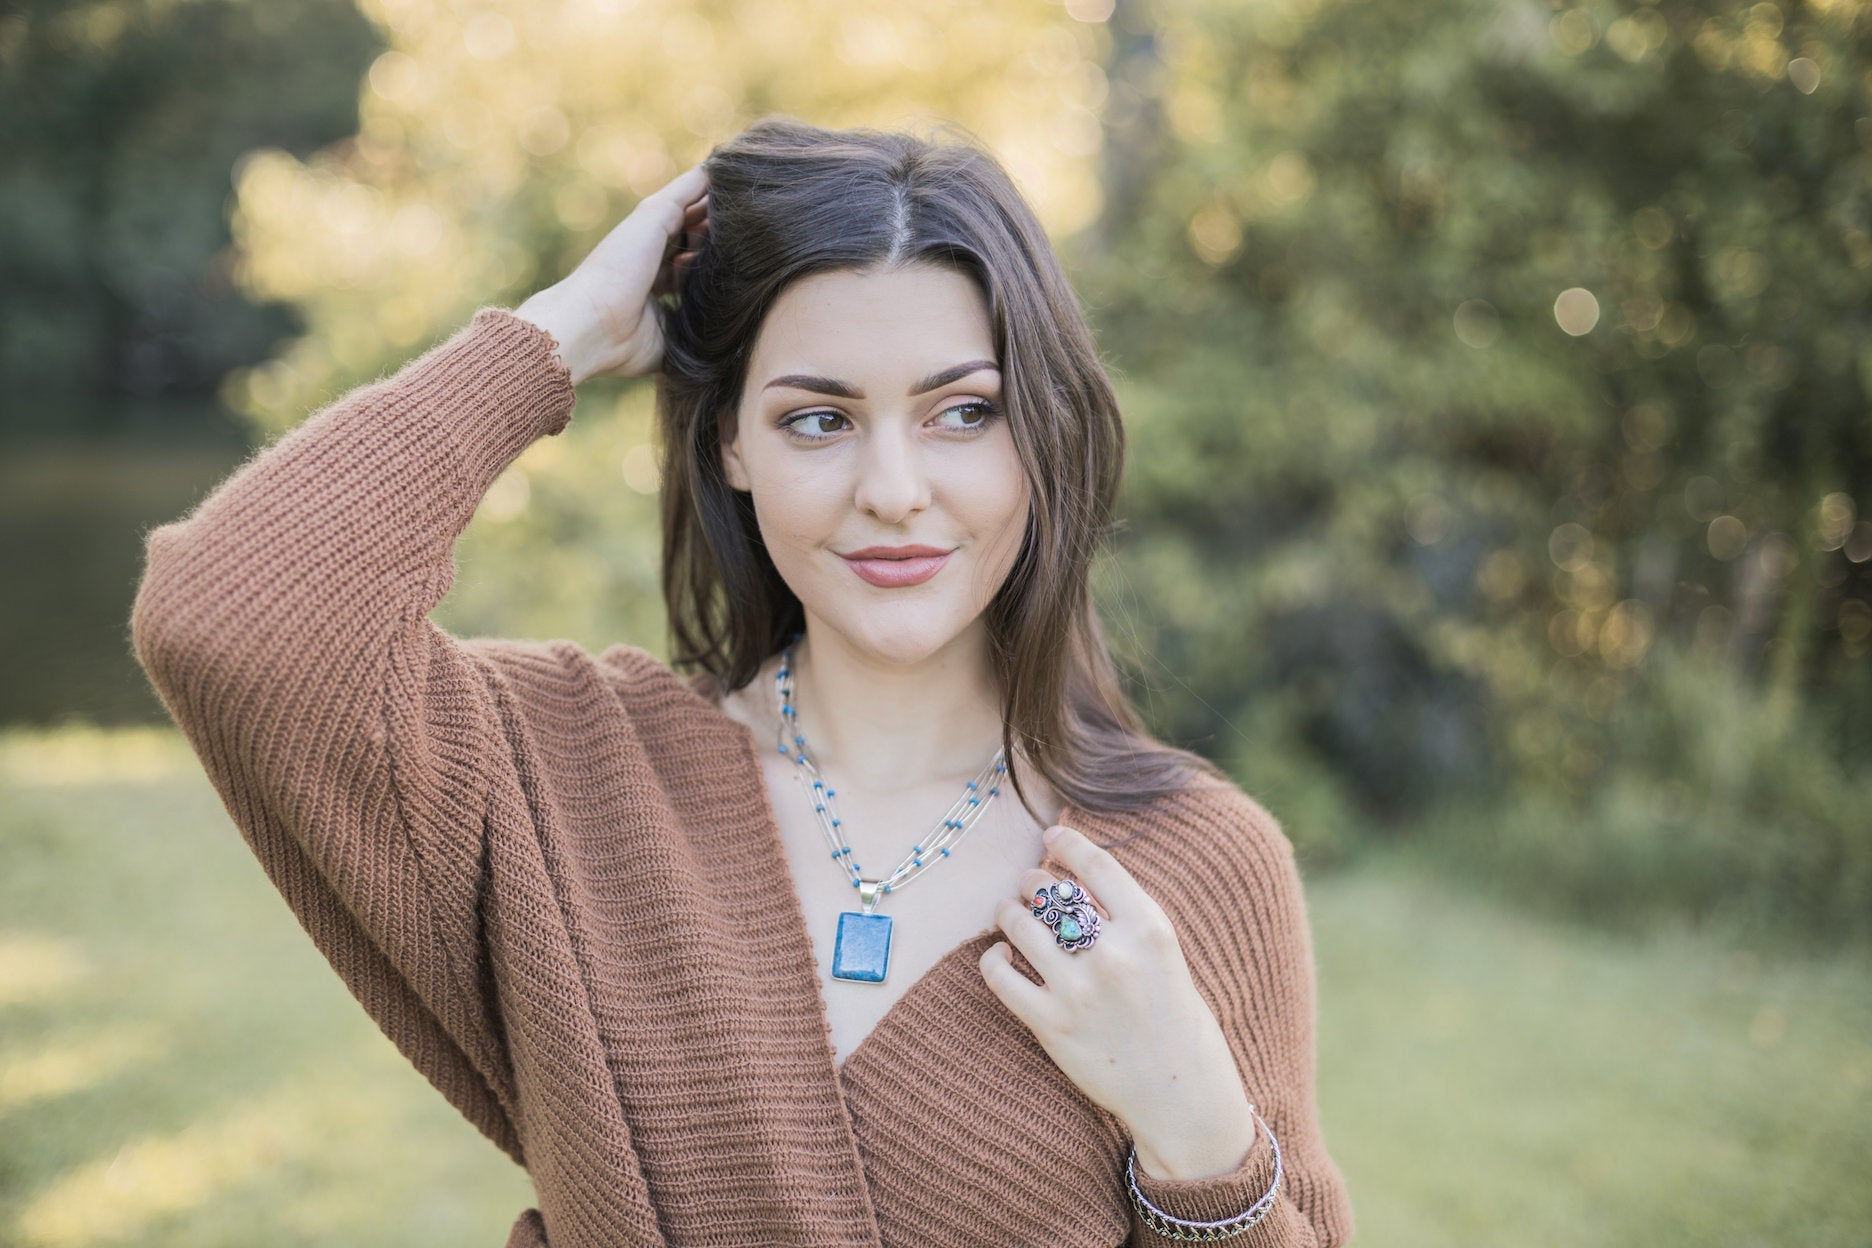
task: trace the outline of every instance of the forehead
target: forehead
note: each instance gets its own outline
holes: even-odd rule
[[[972,278],[949,269],[919,265],[901,269],[861,273],[842,271],[816,274],[792,283],[770,309],[757,338],[750,365],[750,379],[756,387],[774,375],[805,371],[857,382],[918,377],[963,359],[996,359],[986,297]]]

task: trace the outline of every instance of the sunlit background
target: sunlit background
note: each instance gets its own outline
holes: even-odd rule
[[[1004,162],[1045,222],[1082,297],[1124,404],[1129,442],[1122,526],[1096,577],[1106,626],[1155,730],[1216,759],[1282,820],[1305,872],[1319,968],[1321,1118],[1369,1245],[1857,1245],[1872,1229],[1872,490],[1872,7],[1858,0],[1485,0],[894,0],[890,3],[650,0],[28,0],[0,10],[0,1004],[0,1243],[27,1246],[496,1243],[533,1196],[526,1176],[461,1120],[372,1027],[269,885],[128,653],[127,622],[147,527],[178,517],[254,449],[353,386],[390,373],[488,305],[511,306],[565,274],[633,204],[754,119],[776,111],[826,126],[966,126]],[[486,495],[437,618],[450,631],[664,647],[648,383],[587,384],[567,433],[531,446]]]

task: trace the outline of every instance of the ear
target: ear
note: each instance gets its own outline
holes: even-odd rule
[[[725,437],[721,443],[722,462],[725,478],[733,489],[744,492],[751,491],[747,473],[740,454],[740,433],[738,427],[731,438]]]

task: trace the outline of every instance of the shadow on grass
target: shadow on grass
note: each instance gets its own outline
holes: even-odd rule
[[[0,1029],[0,1238],[21,1245],[473,1244],[503,1242],[514,1215],[535,1200],[526,1175],[468,1126],[377,1032],[277,897],[185,748],[172,758],[120,749],[129,779],[112,779],[109,763],[12,739],[0,743]],[[92,746],[106,755],[138,734],[99,734]]]

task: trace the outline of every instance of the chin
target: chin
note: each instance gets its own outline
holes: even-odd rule
[[[814,612],[820,624],[838,633],[846,645],[881,662],[907,666],[927,661],[977,625],[978,617],[970,617],[956,604],[947,603],[934,596],[918,601],[908,600],[894,604],[865,604],[841,603],[828,612]],[[905,591],[884,591],[898,595]]]

